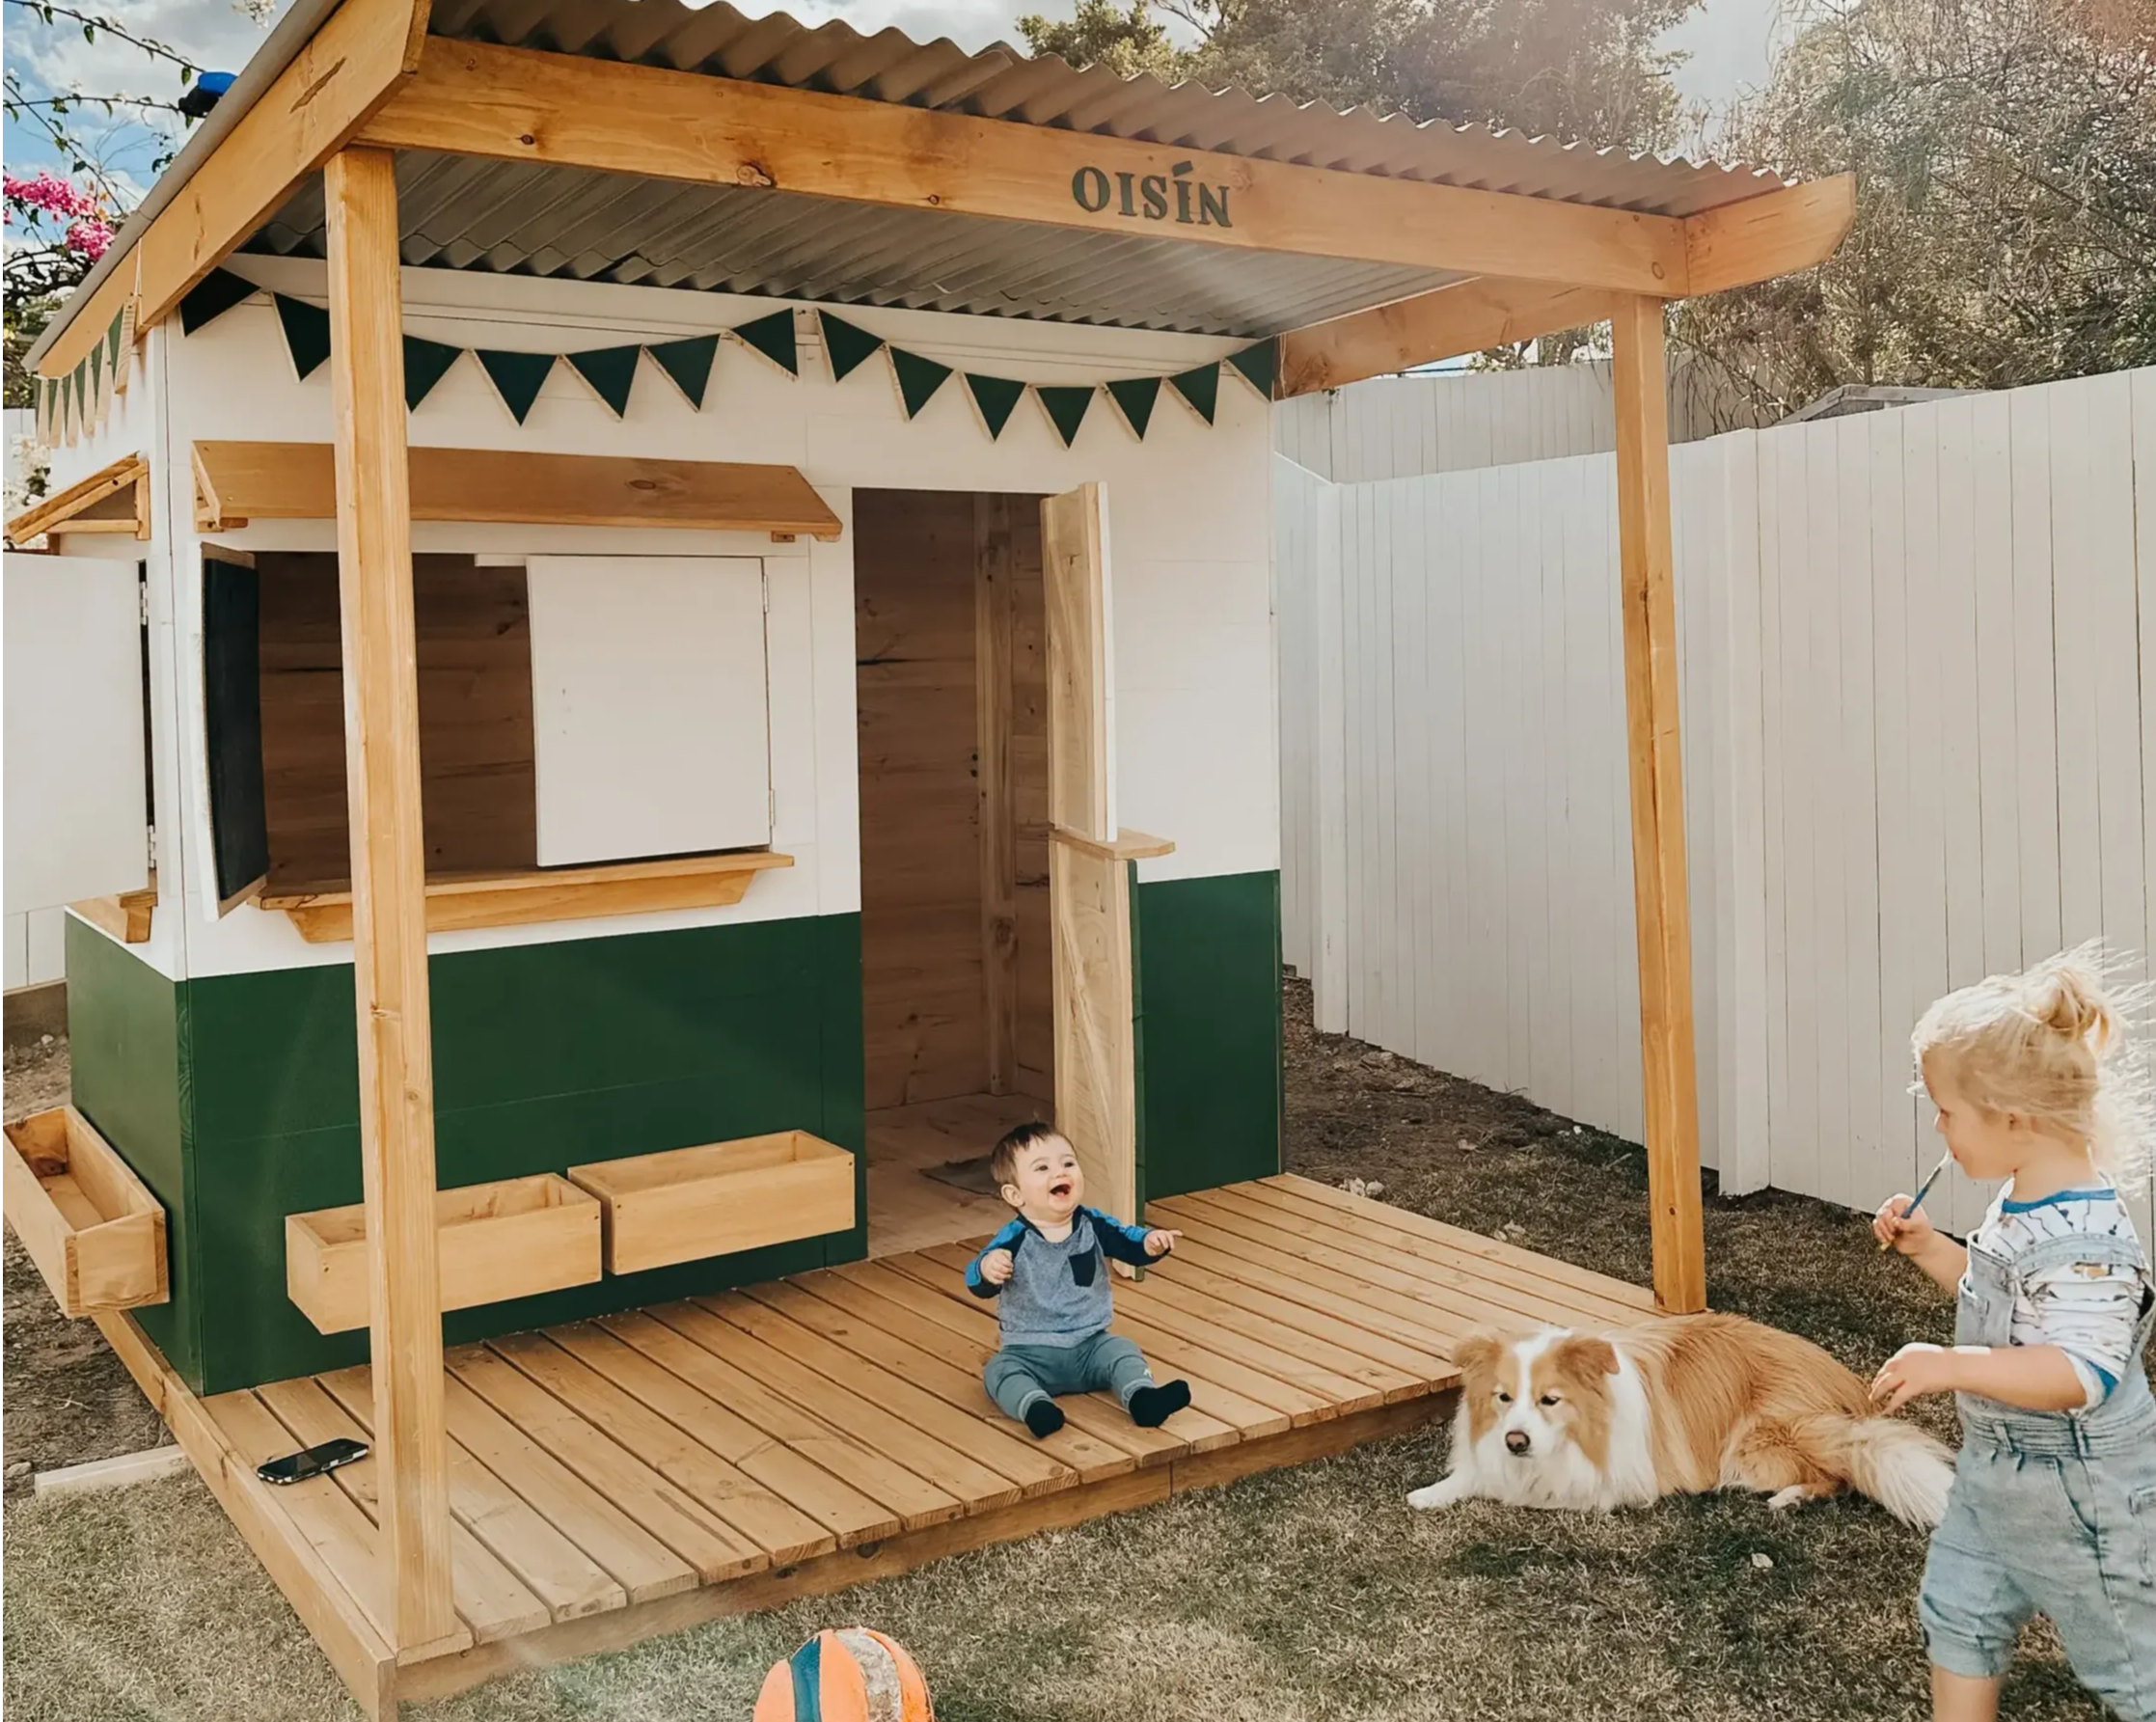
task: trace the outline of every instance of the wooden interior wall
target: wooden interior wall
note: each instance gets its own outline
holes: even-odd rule
[[[468,556],[414,557],[423,809],[429,873],[528,868],[536,864],[536,799],[527,584],[522,567],[480,567]],[[256,559],[260,580],[260,694],[265,803],[272,886],[344,886],[350,872],[337,560],[328,553],[260,553]]]
[[[969,493],[862,490],[854,498],[866,1105],[871,1109],[989,1091],[990,1080],[988,984],[993,937],[984,931],[980,723],[996,702],[983,699],[982,570],[1008,570],[1012,607],[1007,759],[1018,943],[1009,976],[1018,996],[1015,1088],[1049,1095],[1052,1042],[1047,938],[1045,676],[1038,513],[1031,498],[988,499]]]

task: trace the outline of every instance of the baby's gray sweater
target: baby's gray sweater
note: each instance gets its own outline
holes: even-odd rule
[[[1112,1295],[1104,1255],[1138,1266],[1149,1261],[1144,1248],[1145,1227],[1126,1227],[1106,1216],[1083,1207],[1077,1210],[1069,1235],[1052,1243],[1022,1216],[1004,1226],[967,1269],[966,1285],[977,1298],[999,1298],[998,1311],[1002,1345],[1066,1348],[1078,1345],[1108,1328],[1112,1319]],[[987,1282],[979,1271],[982,1259],[998,1248],[1012,1252],[1013,1275],[1001,1288]]]

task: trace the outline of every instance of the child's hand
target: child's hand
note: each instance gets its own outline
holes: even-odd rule
[[[1954,1362],[1952,1353],[1934,1344],[1913,1343],[1905,1346],[1880,1370],[1871,1386],[1870,1398],[1887,1414],[1892,1414],[1915,1398],[1953,1390]]]
[[[996,1249],[984,1256],[980,1264],[981,1278],[990,1285],[1001,1286],[1010,1280],[1016,1268],[1012,1252],[1007,1249]]]
[[[1902,1254],[1912,1256],[1924,1253],[1937,1234],[1930,1218],[1921,1211],[1910,1215],[1912,1199],[1908,1194],[1896,1194],[1879,1208],[1872,1223],[1872,1230],[1882,1248],[1891,1247]]]
[[[1182,1235],[1180,1231],[1160,1229],[1148,1231],[1143,1246],[1148,1256],[1159,1257],[1170,1253]]]

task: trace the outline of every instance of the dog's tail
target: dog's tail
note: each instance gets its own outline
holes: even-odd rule
[[[1914,1424],[1882,1417],[1835,1419],[1842,1470],[1853,1488],[1876,1501],[1901,1521],[1925,1530],[1936,1527],[1944,1516],[1948,1493],[1953,1479],[1953,1460],[1949,1450],[1934,1437]]]

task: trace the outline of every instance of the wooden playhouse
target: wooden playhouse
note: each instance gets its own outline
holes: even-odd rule
[[[1269,400],[1603,316],[1616,323],[1626,658],[1658,1296],[1675,1309],[1703,1302],[1663,430],[1662,304],[1817,261],[1848,225],[1850,189],[1317,109],[660,0],[300,0],[34,351],[58,493],[11,526],[8,582],[10,679],[100,714],[9,781],[71,811],[51,881],[10,850],[10,908],[65,889],[75,1109],[10,1132],[7,1211],[71,1313],[95,1316],[365,1708],[442,1690],[1344,1446],[1430,1415],[1456,1334],[1484,1321],[1629,1319],[1647,1295],[1487,1240],[1282,1177]],[[957,1265],[999,1211],[961,1165],[1029,1115],[1053,1115],[1081,1149],[1097,1204],[1187,1229],[1174,1268],[1123,1289],[1123,1325],[1196,1388],[1196,1406],[1156,1435],[1085,1406],[1049,1444],[1014,1438],[978,1389],[994,1321],[957,1293]],[[288,1490],[254,1479],[259,1460],[364,1430],[370,1460]]]

